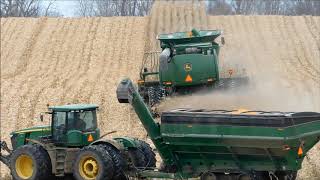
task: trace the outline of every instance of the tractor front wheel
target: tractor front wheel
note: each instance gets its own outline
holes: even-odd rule
[[[91,145],[85,147],[81,149],[77,155],[74,166],[73,173],[75,179],[80,180],[110,180],[113,178],[114,172],[114,164],[111,158],[108,153],[102,145]]]
[[[48,179],[48,177],[52,176],[51,171],[52,170],[50,158],[47,152],[42,146],[35,144],[31,145],[25,145],[20,147],[14,151],[11,157],[10,164],[11,174],[13,178],[13,179],[18,180],[41,180]]]

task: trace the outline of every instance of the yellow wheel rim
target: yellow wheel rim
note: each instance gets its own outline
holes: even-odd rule
[[[32,177],[33,173],[33,161],[31,157],[27,155],[20,155],[16,160],[15,164],[15,168],[18,176],[22,179],[28,179]]]
[[[96,179],[97,176],[99,171],[99,166],[97,161],[94,157],[90,156],[85,156],[81,158],[79,166],[79,170],[80,174],[84,179],[88,180],[92,180]]]

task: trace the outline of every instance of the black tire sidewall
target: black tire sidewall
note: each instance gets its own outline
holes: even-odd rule
[[[145,157],[145,162],[146,160],[145,165],[146,167],[155,168],[156,166],[156,161],[155,154],[152,149],[150,145],[144,141],[140,140],[138,140],[139,142],[139,148],[143,153]]]

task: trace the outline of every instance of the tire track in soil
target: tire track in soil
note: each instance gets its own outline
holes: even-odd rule
[[[259,34],[260,40],[257,42],[264,42],[262,44],[265,54],[270,54],[270,57],[264,58],[273,60],[275,65],[274,66],[276,73],[280,77],[278,81],[280,82],[280,84],[286,83],[288,87],[292,87],[292,83],[285,78],[287,78],[286,73],[281,73],[282,69],[286,69],[288,67],[283,67],[283,65],[280,61],[283,57],[282,53],[279,53],[279,51],[274,51],[274,49],[279,48],[279,49],[284,48],[280,45],[284,44],[279,41],[274,41],[270,38],[267,37],[274,37],[274,39],[278,39],[279,34],[279,30],[276,31],[276,27],[272,26],[272,17],[268,18],[267,19],[263,16],[260,21],[260,16],[259,16],[255,18],[255,23],[258,24],[257,27],[257,31]],[[261,23],[262,19],[266,19],[266,21],[265,23]],[[296,92],[294,93],[297,94],[299,93],[294,89],[291,89]]]
[[[6,97],[10,100],[8,104],[8,108],[10,109],[8,112],[9,116],[14,117],[12,118],[16,121],[18,121],[18,118],[16,117],[17,113],[18,112],[14,110],[21,108],[19,106],[20,103],[15,103],[20,101],[20,95],[23,87],[26,85],[27,79],[22,76],[15,78],[12,80],[8,80],[11,81],[9,88],[11,90],[7,92],[10,92],[5,94],[7,95],[1,97]],[[15,124],[16,122],[10,124],[12,127],[10,127],[7,129],[14,130],[17,128],[12,128],[17,126],[15,126]],[[18,83],[13,83],[15,82],[20,82]]]
[[[81,81],[83,81],[82,77],[85,75],[90,59],[87,58],[87,51],[92,49],[87,49],[88,45],[90,33],[91,32],[93,27],[93,23],[95,18],[90,18],[85,20],[90,21],[89,23],[86,23],[87,27],[87,31],[84,32],[86,35],[84,39],[82,47],[79,58],[80,58],[80,62],[76,68],[77,69],[79,70],[73,77],[74,80],[72,81],[66,91],[67,92],[65,95],[68,99],[69,100],[65,103],[79,103],[79,100],[74,98],[76,98],[77,94],[74,92],[78,92],[79,90],[80,85],[84,82]]]
[[[13,29],[17,29],[16,27],[19,26],[19,22],[18,24],[17,22],[12,19],[14,18],[11,18],[6,21],[10,22],[5,24],[6,25],[1,25],[1,34],[3,34],[2,38],[1,36],[2,42],[11,38],[14,33]],[[14,27],[15,28],[12,28],[12,24]],[[9,32],[9,36],[8,34]]]
[[[106,58],[103,57],[106,57],[107,52],[106,50],[109,49],[110,45],[109,39],[113,34],[109,33],[111,32],[110,26],[113,27],[113,21],[111,21],[111,26],[109,21],[107,25],[106,24],[101,22],[102,19],[100,19],[98,23],[100,26],[100,30],[97,26],[96,35],[98,42],[102,41],[101,42],[96,44],[104,44],[103,48],[101,49],[105,49],[105,51],[103,51],[103,54],[100,58],[98,54],[97,60],[96,62],[100,59],[102,59],[102,61],[99,66],[99,71],[95,77],[91,85],[90,84],[91,87],[87,96],[85,98],[87,103],[88,102],[97,102],[95,101],[91,101],[91,97],[96,93],[94,92],[99,92],[97,88],[98,88],[97,85],[100,85],[101,80],[101,76],[102,77],[107,75],[103,73],[107,71],[105,70],[108,69],[103,67],[106,67]],[[100,33],[106,37],[99,38],[99,33]],[[107,29],[104,28],[107,27]]]
[[[35,117],[35,112],[36,112],[40,97],[42,97],[42,95],[46,89],[53,89],[57,87],[57,83],[59,78],[59,76],[64,77],[63,73],[59,72],[59,69],[64,70],[63,66],[64,66],[66,57],[68,53],[67,51],[61,52],[61,50],[63,50],[64,45],[68,43],[65,39],[74,39],[72,38],[75,34],[71,31],[70,32],[69,27],[73,27],[72,22],[72,20],[67,19],[62,21],[64,21],[64,23],[60,34],[63,34],[62,38],[60,38],[60,40],[56,46],[53,47],[59,48],[59,50],[54,52],[57,60],[52,71],[47,73],[44,79],[44,81],[40,82],[39,81],[37,85],[34,86],[39,87],[41,87],[40,90],[35,92],[36,95],[31,102],[30,113],[28,118],[31,119]],[[62,64],[62,66],[59,67],[59,64]],[[72,36],[68,38],[69,34],[70,35]],[[50,77],[52,79],[49,81]],[[58,92],[57,94],[54,94],[57,96]],[[40,109],[42,108],[44,107],[40,107]]]
[[[77,73],[78,72],[78,68],[73,68],[76,67],[80,67],[81,65],[81,61],[79,61],[77,57],[79,57],[78,52],[82,50],[83,48],[78,45],[84,43],[81,43],[81,38],[75,38],[75,40],[70,43],[70,45],[68,49],[72,49],[69,54],[72,54],[72,57],[68,59],[70,59],[70,64],[72,64],[71,69],[73,70],[68,71],[68,73],[62,81],[61,84],[62,90],[62,94],[60,100],[60,104],[66,104],[66,98],[67,94],[66,93],[70,91],[71,87],[67,87],[68,83],[71,82],[72,82],[72,80]],[[75,27],[74,31],[75,37],[82,36],[83,32],[85,32],[85,29],[81,28],[82,27],[86,25],[86,22],[81,20],[82,19],[77,19],[76,21],[77,27]],[[81,58],[83,57],[81,56],[80,56]]]
[[[116,70],[114,64],[114,55],[116,47],[118,36],[113,36],[113,34],[120,32],[118,31],[120,27],[120,21],[117,19],[113,20],[112,21],[113,26],[111,26],[110,31],[110,41],[108,42],[112,42],[112,43],[108,45],[110,51],[107,53],[105,57],[106,61],[106,66],[104,67],[109,67],[104,70],[105,76],[103,76],[102,82],[102,91],[108,91],[110,83],[110,74],[111,74],[113,73],[111,72]],[[109,117],[107,116],[110,111],[110,110],[107,105],[108,105],[109,96],[106,93],[102,95],[100,103],[100,116],[103,117],[108,117],[109,121]],[[99,124],[102,130],[108,128],[108,121],[107,122],[103,121],[99,121]]]
[[[90,97],[86,98],[84,98],[85,91],[84,91],[86,87],[90,89],[92,85],[88,78],[88,73],[92,59],[92,54],[94,50],[94,43],[96,39],[97,31],[97,30],[99,27],[101,20],[101,18],[97,18],[99,19],[95,19],[95,26],[93,20],[92,22],[90,26],[91,26],[90,32],[92,33],[91,41],[90,41],[88,49],[89,49],[89,52],[87,57],[85,58],[88,59],[88,60],[85,65],[85,71],[80,75],[79,79],[83,78],[84,77],[85,79],[82,84],[79,85],[80,87],[78,92],[74,98],[74,99],[78,99],[82,102],[88,103]]]
[[[252,51],[253,47],[250,46],[254,43],[256,39],[257,38],[252,35],[255,34],[254,28],[252,25],[248,16],[232,16],[234,17],[236,22],[235,26],[233,26],[233,32],[237,32],[237,29],[241,29],[242,31],[241,35],[242,34],[250,34],[250,36],[246,37],[242,36],[234,38],[239,38],[241,37],[240,43],[243,43],[243,45],[246,49],[246,53],[243,56],[248,58],[242,60],[246,62],[249,67],[246,67],[246,70],[249,71],[249,74],[253,74],[252,78],[254,83],[256,80],[256,76],[260,76],[261,71],[263,71],[257,62],[259,59],[259,53],[257,53],[257,50]],[[235,62],[231,62],[232,64]]]
[[[8,21],[8,18],[0,18],[1,25],[2,27],[5,26]]]
[[[293,63],[292,61],[292,65],[302,73],[302,72],[307,76],[313,80],[318,84],[319,82],[320,81],[316,78],[317,76],[311,72],[309,67],[307,67],[311,65],[309,63],[308,66],[304,65],[303,60],[306,55],[305,48],[301,45],[301,41],[299,39],[293,40],[293,38],[289,38],[292,40],[294,47],[293,46],[296,56],[296,63]],[[298,38],[299,36],[296,29],[293,24],[294,23],[292,19],[291,19],[290,23],[289,21],[287,16],[285,22],[286,26],[288,29],[288,33],[291,34],[291,37],[294,37],[295,34]]]
[[[79,63],[77,67],[74,69],[78,69],[77,74],[76,73],[73,77],[74,81],[71,82],[69,86],[65,92],[67,92],[63,95],[64,99],[62,101],[66,103],[78,103],[78,99],[74,99],[75,91],[77,91],[76,88],[80,86],[77,85],[82,82],[80,78],[82,77],[86,70],[86,66],[83,64],[88,64],[87,62],[83,62],[83,60],[86,61],[85,55],[87,47],[87,43],[89,40],[89,36],[92,26],[92,24],[94,20],[94,18],[93,18],[88,19],[87,17],[86,21],[89,20],[91,20],[90,21],[89,25],[87,22],[85,23],[86,27],[84,27],[84,29],[88,29],[83,33],[86,34],[86,35],[83,42],[81,43],[82,45],[82,47],[79,54],[80,54],[79,59]],[[68,99],[66,102],[66,98]]]
[[[4,91],[6,92],[5,96],[3,93],[2,96],[2,100],[6,99],[10,99],[4,102],[8,102],[8,108],[4,108],[4,104],[2,104],[1,109],[3,113],[3,109],[7,110],[6,111],[6,112],[1,114],[1,115],[5,114],[12,119],[16,121],[19,121],[20,119],[16,117],[18,113],[17,111],[20,109],[20,101],[21,103],[20,95],[22,91],[23,87],[25,87],[29,79],[32,79],[37,76],[33,76],[24,77],[24,75],[22,75],[12,80],[9,84],[9,91]],[[8,129],[7,133],[12,130],[16,130],[16,122],[14,122],[9,124],[10,126],[6,129]],[[0,118],[3,119],[10,119],[8,118]],[[19,83],[14,83],[14,82],[18,82]],[[3,90],[3,87],[0,89]],[[3,136],[6,137],[10,137],[8,136]]]
[[[34,32],[31,36],[30,41],[26,44],[26,48],[23,52],[22,57],[19,58],[19,62],[20,61],[17,65],[17,68],[16,68],[14,73],[13,76],[14,77],[23,73],[27,66],[31,57],[34,46],[38,39],[39,35],[42,31],[46,23],[47,19],[48,18],[40,18],[38,25],[37,24]]]
[[[313,42],[315,42],[317,46],[318,52],[320,52],[320,38],[319,31],[317,29],[316,24],[313,19],[312,17],[308,16],[303,16],[304,18],[304,20],[307,25],[308,30],[312,36],[315,41]]]
[[[72,19],[72,22],[69,23],[71,24],[70,26],[74,29],[70,30],[69,28],[68,32],[70,36],[71,37],[67,39],[70,39],[75,40],[67,43],[66,51],[65,64],[64,68],[67,69],[71,70],[69,71],[62,71],[66,74],[62,74],[57,77],[56,78],[56,84],[54,84],[50,87],[54,88],[60,85],[60,86],[62,90],[62,97],[59,98],[61,103],[63,96],[64,91],[67,80],[70,76],[74,70],[73,65],[74,67],[75,57],[73,54],[77,54],[77,52],[74,47],[78,45],[77,36],[79,34],[79,30],[82,28],[79,28],[80,20],[81,19]],[[73,56],[71,57],[70,57],[71,55]]]
[[[312,20],[314,24],[317,28],[319,33],[320,29],[320,17],[318,16],[311,16]]]
[[[89,95],[86,97],[90,97],[89,101],[101,105],[101,100],[105,93],[105,90],[103,84],[106,76],[107,78],[109,70],[108,72],[109,51],[105,51],[111,49],[114,44],[113,45],[112,37],[115,32],[112,32],[112,28],[115,26],[115,22],[112,20],[108,19],[104,19],[101,23],[101,27],[98,31],[97,39],[103,43],[97,43],[103,45],[99,48],[106,50],[99,54],[96,61],[100,63],[96,66],[99,68],[99,72],[97,74],[96,79],[93,86],[90,90]],[[100,127],[103,127],[103,122],[102,119],[99,123]]]
[[[118,83],[117,79],[124,76],[124,75],[130,77],[135,83],[136,79],[136,76],[128,76],[129,71],[126,71],[128,62],[128,59],[127,54],[130,54],[130,48],[128,44],[130,41],[132,37],[133,22],[132,19],[126,18],[125,21],[124,26],[123,37],[120,44],[123,48],[120,49],[125,53],[118,52],[120,53],[118,57],[119,57],[117,63],[118,67],[118,71],[116,73],[113,77],[116,77],[114,83],[115,85],[110,88],[111,92],[116,92],[116,87]],[[114,93],[111,96],[114,101],[110,104],[115,106],[111,109],[117,109],[119,110],[115,113],[116,115],[116,119],[120,120],[121,122],[125,122],[127,121],[127,117],[130,116],[130,109],[128,108],[116,108],[121,106],[120,105],[117,101],[116,94]],[[114,127],[115,129],[128,130],[125,126],[120,123],[115,123]],[[123,114],[127,114],[129,116],[123,116]],[[135,71],[135,75],[137,72],[139,71]]]
[[[2,75],[3,77],[1,78],[6,78],[4,77],[9,76],[10,78],[10,73],[9,75],[5,74],[3,74],[3,70],[7,69],[7,66],[11,66],[9,65],[13,63],[12,61],[9,61],[9,55],[13,55],[12,51],[13,52],[17,52],[13,49],[17,48],[15,43],[14,45],[13,41],[13,37],[19,37],[19,34],[21,34],[24,28],[22,28],[20,26],[25,23],[21,23],[12,20],[12,23],[10,23],[10,25],[7,29],[7,30],[9,33],[9,35],[5,35],[7,34],[7,31],[4,35],[9,38],[5,39],[4,37],[3,42],[1,42],[1,46],[5,46],[6,47],[9,45],[11,45],[7,52],[1,52],[1,59]],[[2,50],[8,49],[6,48],[2,48]],[[23,19],[23,21],[26,21],[26,19]],[[11,27],[12,24],[15,26]],[[7,62],[3,60],[8,60]],[[20,28],[18,28],[19,26]],[[12,43],[10,43],[11,41]],[[18,35],[15,35],[16,34]]]
[[[291,80],[291,84],[294,88],[296,93],[297,94],[301,96],[294,96],[301,100],[301,102],[304,102],[306,93],[310,94],[312,93],[308,87],[310,87],[310,85],[305,81],[309,79],[309,78],[305,76],[309,76],[303,70],[299,64],[297,58],[299,58],[297,54],[297,51],[295,43],[292,37],[294,37],[291,31],[290,31],[292,27],[290,29],[287,23],[285,17],[281,17],[277,19],[279,21],[275,23],[275,26],[279,28],[280,30],[282,40],[278,42],[280,42],[280,44],[284,43],[285,45],[286,46],[282,49],[290,50],[292,50],[285,53],[284,52],[282,57],[283,57],[280,62],[280,63],[284,63],[283,67],[285,67],[286,71],[285,75],[286,75],[288,80]],[[298,76],[298,74],[301,75],[301,74],[304,76]],[[295,47],[290,47],[290,46],[294,46]],[[285,51],[281,51],[279,52],[283,52]],[[296,82],[298,81],[299,83]]]
[[[111,29],[117,32],[117,38],[114,37],[116,36],[112,36],[112,38],[116,38],[111,42],[115,42],[112,47],[112,49],[110,52],[109,64],[108,66],[110,71],[108,74],[110,75],[105,78],[104,88],[107,92],[103,98],[101,102],[101,106],[103,110],[101,111],[100,112],[102,117],[108,117],[108,121],[104,122],[102,127],[115,127],[110,123],[112,122],[115,115],[113,111],[112,110],[112,105],[114,100],[110,98],[110,94],[112,94],[110,88],[110,86],[113,82],[113,77],[117,77],[113,75],[116,74],[118,69],[117,68],[117,64],[118,62],[116,61],[119,56],[118,56],[117,52],[116,52],[119,47],[121,47],[121,43],[120,38],[121,40],[123,28],[121,28],[124,24],[118,16],[115,21],[116,21],[116,26]],[[105,129],[107,128],[103,128],[101,129]]]
[[[300,45],[303,50],[303,56],[301,57],[305,57],[305,61],[301,61],[301,64],[304,64],[304,68],[309,70],[310,74],[311,74],[315,77],[319,77],[318,81],[319,79],[320,81],[320,70],[313,65],[312,61],[316,59],[312,56],[314,55],[311,50],[312,49],[314,49],[312,47],[316,46],[315,39],[312,39],[312,36],[309,35],[312,33],[305,33],[305,32],[309,30],[307,26],[309,26],[305,23],[305,19],[302,18],[304,17],[293,17],[293,19],[292,23],[295,28],[295,32],[297,32],[298,41]],[[299,30],[303,32],[303,33],[298,33],[297,31]],[[310,42],[305,41],[306,39],[310,40]],[[315,47],[315,52],[320,52],[316,50],[316,48]]]
[[[4,42],[5,38],[7,38],[7,34],[8,32],[7,27],[8,21],[10,26],[13,22],[14,21],[9,21],[8,18],[1,18],[1,27],[0,25],[1,29],[0,30],[1,42]],[[5,22],[2,22],[3,21]]]
[[[112,71],[111,75],[110,76],[111,78],[108,84],[113,85],[107,89],[110,91],[108,93],[111,98],[109,99],[110,103],[109,105],[110,109],[117,109],[117,113],[116,114],[110,113],[112,111],[109,111],[109,115],[106,117],[111,117],[112,121],[109,121],[110,125],[110,126],[107,127],[112,127],[115,129],[121,129],[121,124],[117,123],[115,123],[115,119],[117,119],[123,122],[127,121],[123,118],[122,114],[126,114],[128,113],[125,109],[121,108],[118,108],[119,104],[117,103],[117,99],[114,92],[116,91],[116,85],[118,84],[113,82],[120,78],[121,61],[125,58],[125,54],[128,51],[123,51],[124,52],[123,54],[118,47],[122,47],[121,49],[122,51],[123,46],[124,43],[125,45],[128,39],[126,36],[128,34],[127,31],[132,29],[127,29],[129,18],[125,17],[124,21],[118,32],[120,32],[119,34],[120,38],[119,39],[119,43],[116,47],[114,56],[117,58],[113,59],[117,62],[113,65],[115,65],[115,69],[117,69],[117,71]]]
[[[297,68],[297,63],[291,61],[293,61],[296,59],[297,55],[295,54],[296,50],[291,47],[292,44],[295,48],[295,44],[292,38],[292,34],[286,29],[285,28],[287,25],[286,19],[284,17],[280,17],[280,20],[277,21],[274,26],[278,26],[278,27],[280,30],[281,36],[279,37],[283,40],[280,41],[286,46],[283,48],[288,50],[283,56],[282,62],[284,63],[284,67],[286,67],[286,70],[288,78],[292,79],[294,81],[298,80],[299,81],[304,81],[305,76],[291,76],[289,77],[289,74],[293,74],[298,71],[300,73],[305,75],[298,66]],[[290,58],[286,58],[288,57],[288,54]],[[280,21],[281,19],[281,23]],[[294,49],[294,53],[293,51]]]
[[[17,75],[19,75],[15,73],[17,72],[22,68],[23,70],[26,61],[28,61],[28,59],[27,55],[28,51],[27,50],[33,48],[28,46],[33,43],[31,41],[33,37],[33,35],[36,35],[36,32],[38,27],[36,24],[32,29],[32,34],[29,39],[26,40],[27,44],[28,42],[31,44],[24,45],[25,49],[22,50],[21,57],[19,58],[13,58],[11,57],[15,55],[17,54],[16,47],[17,49],[17,44],[11,43],[12,44],[10,49],[5,54],[3,58],[9,60],[7,63],[7,66],[11,66],[14,65],[13,67],[9,67],[11,71],[15,71],[14,72],[5,74],[3,75],[2,79],[6,80],[7,79],[13,78]],[[25,24],[26,20],[27,22],[31,22],[35,20],[36,19],[32,19],[29,21],[25,18],[23,18],[22,21],[24,23],[20,23],[20,18],[19,20],[16,27],[15,28],[19,29],[16,34],[14,30],[13,30],[9,37],[8,41],[12,42],[16,42],[18,40],[16,39],[23,40],[23,37],[21,37],[21,34],[25,32],[25,31],[24,25],[28,25],[30,24]],[[11,58],[13,59],[17,59],[17,62],[11,61]],[[40,20],[36,20],[38,24]],[[6,44],[11,44],[8,42],[6,42]],[[6,66],[2,68],[6,69]]]
[[[20,98],[19,107],[17,116],[17,120],[24,119],[28,120],[27,124],[22,121],[17,121],[15,125],[15,129],[23,127],[27,127],[33,124],[33,120],[29,119],[29,111],[33,106],[35,103],[33,98],[31,98],[33,94],[37,97],[38,93],[34,93],[34,89],[38,83],[39,79],[41,79],[47,74],[46,78],[45,76],[45,81],[48,79],[46,79],[53,71],[55,69],[50,67],[55,65],[57,60],[59,59],[53,57],[56,56],[57,52],[51,49],[49,56],[49,57],[45,59],[50,62],[48,63],[45,62],[47,61],[43,61],[46,65],[42,72],[40,71],[36,73],[40,73],[38,75],[34,75],[37,77],[31,78],[30,77],[31,81],[26,82],[26,88],[25,92],[22,92]],[[58,31],[54,31],[55,35],[51,36],[54,37],[60,35],[65,27],[65,23],[66,22],[61,19],[57,20],[60,21],[62,28],[56,28],[60,30]],[[57,47],[58,42],[55,40],[53,43],[53,47]],[[34,48],[36,42],[34,39],[33,42],[33,46]],[[28,56],[32,57],[31,50]],[[39,34],[35,37],[38,39]],[[56,59],[56,61],[52,60]],[[46,64],[50,64],[49,66]],[[42,86],[45,84],[41,84]]]
[[[14,55],[12,54],[17,54],[17,45],[24,44],[23,42],[21,43],[17,42],[17,38],[19,38],[25,28],[20,27],[18,31],[11,30],[12,32],[16,32],[10,35],[11,38],[16,37],[13,39],[7,39],[7,42],[3,43],[1,41],[1,74],[2,78],[1,81],[4,80],[7,75],[3,71],[6,69],[12,69],[10,68],[11,67],[7,68],[5,63],[3,60],[10,60],[15,58],[12,58],[8,57],[9,54]],[[7,89],[6,89],[2,87],[1,90],[5,90],[3,91],[6,92],[11,89],[11,87],[13,84],[14,83],[10,83],[10,84]],[[7,61],[7,66],[10,66],[11,64],[15,64],[15,63],[11,61]],[[24,26],[26,25],[25,21],[27,20],[25,18],[22,24]],[[3,51],[4,49],[9,49],[5,54]],[[25,33],[23,34],[26,36],[29,34]],[[8,80],[4,81],[6,82],[10,81]],[[17,34],[15,35],[13,37],[13,34]],[[9,48],[8,45],[11,45]],[[21,23],[17,23],[15,24],[19,24]],[[12,42],[11,44],[8,42]],[[26,24],[29,25],[30,23]],[[30,22],[29,20],[28,22]],[[21,37],[20,39],[22,39]],[[3,41],[5,41],[4,39]],[[10,76],[9,77],[10,79]]]

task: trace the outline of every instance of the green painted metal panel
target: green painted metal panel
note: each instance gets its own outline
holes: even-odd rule
[[[168,69],[164,71],[160,71],[160,83],[167,82],[172,82],[173,86],[192,86],[202,84],[207,84],[209,78],[216,80],[218,79],[218,72],[216,63],[217,59],[213,54],[209,55],[197,54],[183,54],[179,55],[175,55],[172,59],[168,65]],[[188,75],[192,78],[192,82],[187,82],[186,79]],[[192,67],[190,69],[186,69],[186,66]]]
[[[211,42],[223,33],[222,32],[221,30],[202,30],[198,31],[194,29],[192,31],[182,32],[178,32],[167,34],[161,34],[157,36],[157,39],[163,44],[181,44],[192,43],[207,42]]]
[[[84,110],[90,110],[98,108],[98,106],[94,104],[71,104],[69,105],[55,106],[51,106],[47,109],[54,111],[67,111]]]
[[[206,125],[174,124],[161,124],[161,134],[164,141],[179,159],[179,164],[183,167],[187,167],[191,166],[193,170],[191,174],[186,173],[185,176],[190,176],[201,172],[210,170],[217,171],[221,169],[227,170],[248,170],[252,169],[259,170],[297,170],[301,168],[301,164],[306,152],[319,141],[320,133],[320,121],[314,121],[314,122],[302,124],[285,128],[233,126]],[[303,157],[299,157],[297,153],[302,140],[304,143],[303,147],[304,151]],[[284,150],[285,145],[289,146],[290,150]]]

